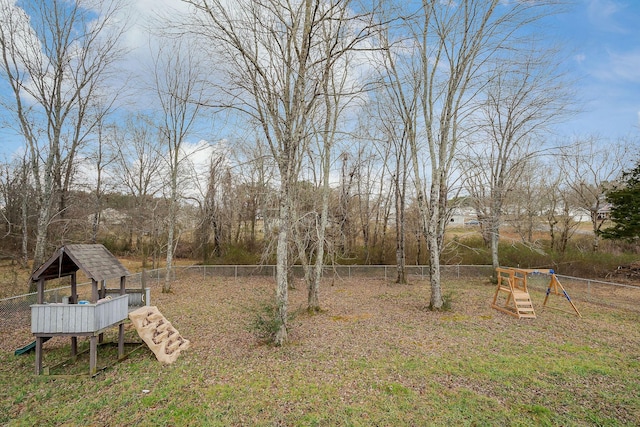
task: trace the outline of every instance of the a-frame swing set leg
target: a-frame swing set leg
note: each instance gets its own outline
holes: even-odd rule
[[[547,289],[546,294],[543,305],[545,307],[553,288],[553,293],[556,295],[560,295],[558,288],[560,288],[563,294],[567,300],[571,305],[577,316],[581,318],[582,316],[564,288],[563,287],[558,280],[555,274],[551,273],[551,280]],[[553,308],[552,306],[548,308]]]

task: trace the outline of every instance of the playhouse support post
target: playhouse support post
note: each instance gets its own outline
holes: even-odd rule
[[[38,280],[37,291],[37,303],[39,304],[43,304],[44,302],[44,298],[45,280],[42,278]]]
[[[124,357],[124,323],[119,324],[119,329],[118,350],[118,358],[121,359]]]
[[[96,374],[97,372],[97,337],[94,335],[90,337],[90,375],[92,376]]]
[[[76,273],[74,272],[71,276],[71,290],[70,301],[68,301],[72,304],[77,304],[78,300],[77,295],[77,282]]]
[[[78,353],[77,337],[73,336],[72,338],[71,336],[71,356],[75,359]]]
[[[40,375],[40,374],[42,370],[42,354],[43,338],[41,337],[36,337],[36,345],[35,349],[36,353],[35,359],[35,371],[36,375]]]
[[[119,330],[118,351],[119,359],[124,357],[124,323],[119,324]],[[120,282],[120,295],[126,295],[126,277],[121,275]],[[144,293],[141,297],[144,298]]]
[[[92,289],[91,302],[95,304],[99,298],[98,291],[98,282],[94,279],[92,279]]]

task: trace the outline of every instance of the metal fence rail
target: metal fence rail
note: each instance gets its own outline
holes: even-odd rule
[[[609,282],[558,275],[557,276],[572,299],[611,307],[640,312],[640,287]],[[211,277],[232,277],[236,279],[244,277],[275,277],[276,265],[208,265],[206,266],[177,266],[172,269],[173,280],[188,275],[200,275],[204,278]],[[341,265],[339,266],[326,266],[323,272],[324,277],[334,277],[338,279],[348,279],[354,277],[367,277],[393,280],[397,274],[396,266],[380,265]],[[0,322],[28,322],[30,315],[30,305],[35,304],[37,299],[36,293],[30,293],[0,300]],[[492,273],[492,266],[454,265],[441,266],[441,274],[444,279],[461,278],[489,278]],[[145,287],[159,288],[165,279],[167,272],[165,268],[144,271]],[[63,286],[45,291],[45,302],[61,302],[64,297],[70,295],[70,286]],[[549,275],[532,275],[528,281],[531,289],[545,292],[549,283]],[[406,271],[409,277],[414,279],[429,279],[429,266],[407,266]],[[126,277],[127,288],[142,287],[143,273],[137,273]],[[88,299],[91,291],[90,282],[78,284],[79,299]],[[295,277],[302,278],[304,273],[300,266],[294,266],[292,270]]]
[[[583,301],[598,305],[614,308],[640,312],[640,287],[636,286],[596,280],[573,277],[556,274],[556,276],[565,290],[572,300],[579,301]],[[534,275],[527,280],[530,288],[542,291],[546,291],[549,285],[549,276],[541,275]]]
[[[260,276],[275,277],[276,271],[276,265],[198,265],[186,267],[176,267],[191,273],[200,274],[204,277],[255,277]],[[323,277],[336,277],[346,279],[353,277],[374,277],[389,280],[395,278],[397,274],[397,266],[385,265],[336,265],[334,266],[325,266],[323,270]],[[441,266],[441,273],[445,278],[456,277],[485,277],[491,274],[492,266],[462,265]],[[429,277],[429,266],[406,266],[405,271],[411,277],[417,277],[424,279]],[[291,267],[294,277],[300,278],[304,277],[303,267],[297,265]]]

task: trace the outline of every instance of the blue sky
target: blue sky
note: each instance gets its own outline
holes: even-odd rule
[[[557,137],[561,141],[583,136],[595,135],[606,141],[630,136],[640,141],[640,0],[571,0],[573,4],[569,13],[549,17],[548,35],[550,41],[557,40],[564,48],[569,62],[567,67],[577,81],[576,91],[580,98],[577,104],[582,111],[557,127]],[[7,130],[0,128],[0,160],[9,156],[20,146],[20,139]],[[132,7],[144,11],[153,6],[175,4],[175,0],[137,0],[131,3]],[[145,38],[141,31],[144,26],[138,25],[133,28],[125,38],[127,43],[136,43]]]
[[[571,67],[578,81],[576,86],[582,101],[577,105],[583,110],[558,129],[565,135],[577,135],[594,134],[606,139],[615,139],[628,136],[640,137],[640,0],[576,0],[569,14],[555,16],[552,21],[561,42],[565,44],[572,62]]]

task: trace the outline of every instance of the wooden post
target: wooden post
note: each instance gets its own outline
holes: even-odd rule
[[[90,375],[92,376],[96,374],[97,372],[97,338],[94,334],[90,338]]]
[[[71,338],[71,357],[75,359],[78,353],[77,337],[73,336]]]
[[[70,301],[68,301],[72,304],[76,304],[78,300],[77,295],[77,279],[76,272],[73,272],[71,276],[71,292]]]
[[[40,375],[40,374],[42,370],[42,354],[43,338],[41,337],[36,337],[36,343],[35,352],[36,350],[35,371],[36,375]]]
[[[124,356],[125,351],[124,350],[124,323],[120,323],[119,328],[118,352],[118,359],[122,359]]]
[[[92,303],[96,303],[99,298],[98,297],[98,284],[96,280],[94,279],[92,279],[92,290],[91,301]]]
[[[38,281],[37,290],[37,303],[39,304],[43,304],[44,302],[44,294],[45,282],[44,278],[40,278]]]
[[[77,304],[78,300],[77,289],[77,277],[76,272],[71,273],[70,281],[71,293],[69,303],[72,304]],[[73,336],[71,338],[71,355],[74,361],[78,353],[78,342],[77,337]]]
[[[147,274],[146,269],[143,269],[141,273],[141,278],[142,298],[142,304],[143,306],[147,305],[148,307],[149,303],[150,305],[149,298],[147,298],[147,285],[146,287],[147,279]]]
[[[124,323],[120,323],[119,327],[118,340],[118,355],[119,359],[124,358]],[[126,277],[121,275],[120,282],[120,295],[126,295]]]

